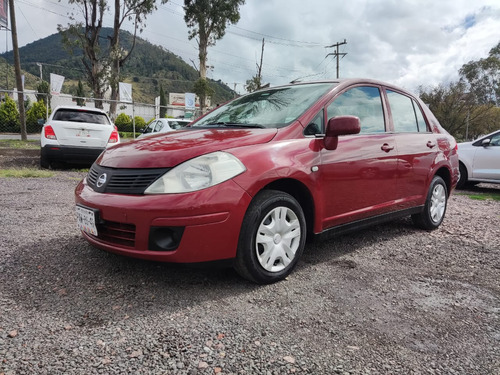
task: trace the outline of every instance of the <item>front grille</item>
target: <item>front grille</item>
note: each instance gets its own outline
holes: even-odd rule
[[[127,224],[108,221],[101,221],[97,227],[98,233],[98,239],[109,244],[123,246],[131,248],[135,248],[135,241],[136,229],[135,225],[131,224]]]
[[[171,168],[137,169],[118,169],[100,166],[94,163],[89,171],[87,178],[88,184],[97,192],[106,193],[129,194],[143,194],[147,187],[169,170]]]

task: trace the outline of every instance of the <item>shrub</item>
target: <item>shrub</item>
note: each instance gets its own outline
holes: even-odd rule
[[[26,115],[26,127],[28,133],[35,133],[40,131],[41,127],[38,123],[38,120],[41,119],[46,120],[46,107],[44,101],[40,100],[40,101],[36,102],[27,110]]]
[[[120,113],[116,118],[115,123],[119,131],[126,132],[131,132],[132,130],[132,121],[131,117],[124,113]]]
[[[0,106],[0,130],[6,132],[20,132],[20,124],[19,113],[15,101],[6,94],[4,100]]]

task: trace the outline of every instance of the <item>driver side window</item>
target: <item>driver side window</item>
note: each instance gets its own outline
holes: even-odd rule
[[[378,133],[385,132],[385,122],[380,91],[377,87],[366,86],[364,87],[355,87],[346,91],[336,98],[327,108],[328,119],[338,116],[348,115],[357,116],[360,120],[361,129],[360,133]]]

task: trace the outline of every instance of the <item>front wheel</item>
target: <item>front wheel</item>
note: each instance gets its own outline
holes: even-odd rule
[[[433,230],[439,227],[443,220],[446,212],[448,196],[447,187],[443,179],[439,176],[434,176],[430,185],[425,204],[424,209],[421,213],[412,215],[412,220],[417,227],[427,230]]]
[[[297,263],[304,249],[306,237],[306,224],[302,208],[292,196],[284,192],[272,190],[267,190],[258,194],[253,200],[244,218],[239,239],[237,254],[235,261],[235,268],[241,276],[251,281],[261,284],[269,284],[284,279],[293,269]]]

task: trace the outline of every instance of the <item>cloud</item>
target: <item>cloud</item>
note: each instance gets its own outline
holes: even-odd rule
[[[347,2],[288,0],[248,1],[241,8],[241,18],[237,25],[229,26],[225,35],[208,53],[209,76],[243,92],[245,81],[256,74],[261,55],[262,37],[265,41],[263,60],[263,80],[274,85],[282,84],[301,77],[305,79],[333,79],[336,74],[336,59],[332,54],[337,49],[324,47],[346,40],[347,44],[340,46],[339,52],[347,54],[340,60],[340,77],[364,77],[385,80],[415,91],[420,85],[431,86],[458,79],[458,69],[466,62],[484,57],[500,40],[497,32],[500,28],[500,5],[497,0],[420,0],[399,1],[395,0],[354,0]],[[188,40],[181,0],[171,0],[166,4],[158,5],[158,10],[147,18],[146,28],[140,36],[181,56],[186,62],[198,64],[196,40]],[[64,1],[50,0],[16,0],[16,6],[21,45],[57,32],[56,25],[69,23],[67,15],[74,8]],[[108,15],[104,26],[112,26],[112,18]],[[42,15],[44,22],[39,22]]]

